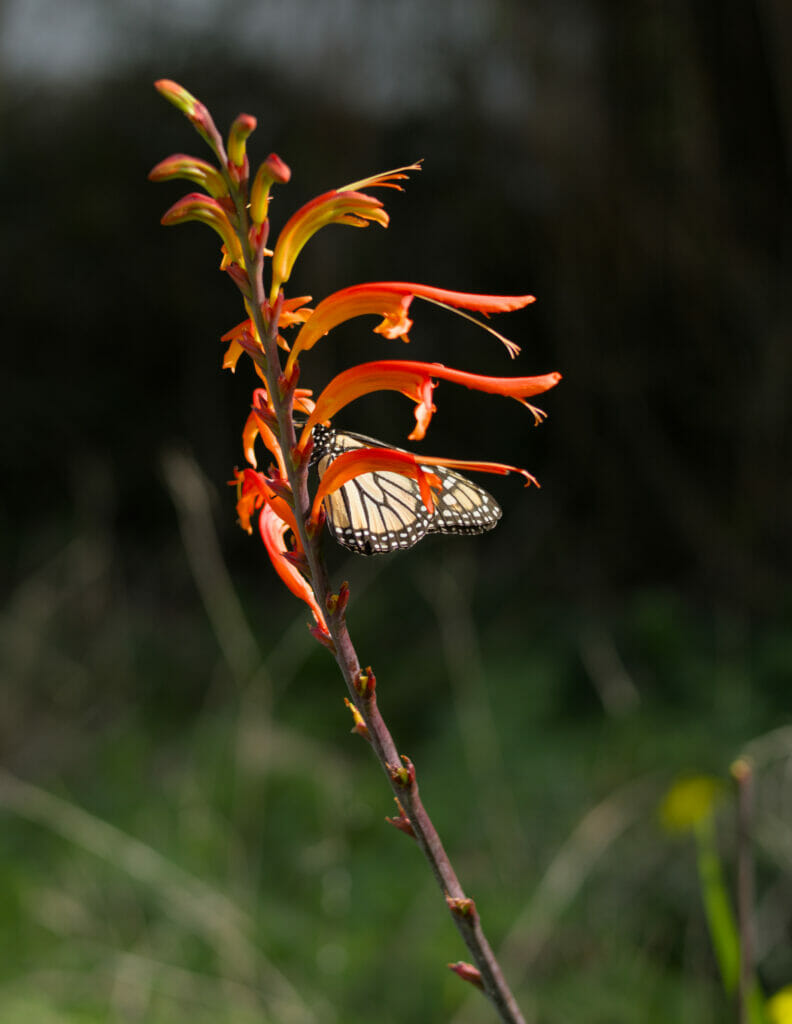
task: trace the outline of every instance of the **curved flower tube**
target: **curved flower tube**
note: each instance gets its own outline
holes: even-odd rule
[[[206,224],[216,231],[223,241],[229,259],[244,268],[244,261],[239,241],[232,227],[227,214],[221,202],[202,193],[190,193],[171,206],[161,219],[161,223],[166,226],[192,221],[198,221]]]
[[[561,380],[561,373],[555,372],[539,376],[506,378],[485,376],[452,369],[442,364],[403,360],[383,360],[361,364],[339,374],[327,385],[318,397],[313,411],[304,425],[299,444],[300,451],[304,449],[314,425],[327,422],[342,408],[357,398],[378,390],[394,390],[415,401],[416,427],[409,436],[410,441],[423,439],[435,408],[432,402],[432,393],[436,385],[433,378],[448,380],[472,389],[513,398],[531,410],[537,423],[544,417],[544,413],[527,402],[527,398],[544,392],[555,386]]]
[[[272,302],[284,283],[289,279],[294,263],[305,244],[323,226],[333,223],[365,228],[371,220],[387,228],[389,217],[381,201],[363,193],[333,190],[315,198],[306,204],[291,217],[280,233],[274,251],[272,262],[272,284],[270,296]]]
[[[290,528],[275,512],[271,505],[265,504],[259,517],[259,528],[261,536],[275,570],[291,592],[309,606],[315,619],[322,638],[330,642],[330,636],[324,616],[311,588],[299,571],[287,558],[289,551],[285,542],[285,532]]]
[[[228,186],[220,171],[215,167],[204,160],[190,155],[178,153],[171,156],[161,161],[149,172],[148,179],[154,182],[158,182],[176,179],[187,179],[202,187],[214,198],[218,199],[228,195]]]
[[[275,247],[272,264],[272,283],[270,297],[273,302],[283,284],[289,279],[294,263],[305,244],[319,229],[328,224],[337,223],[357,227],[365,227],[373,221],[386,228],[390,219],[381,201],[360,191],[361,188],[381,187],[402,188],[394,182],[408,177],[406,172],[420,169],[419,163],[377,175],[325,193],[311,200],[292,215],[280,233]]]
[[[292,508],[274,489],[280,483],[276,480],[272,480],[259,471],[246,468],[235,472],[235,478],[230,482],[237,486],[237,512],[240,524],[247,533],[252,532],[251,520],[253,513],[264,505],[269,505],[275,513],[293,533],[297,551],[302,552],[296,521]]]
[[[309,350],[323,337],[338,324],[358,316],[369,314],[382,316],[384,320],[373,330],[390,339],[401,338],[409,342],[407,334],[413,323],[406,314],[414,297],[419,297],[455,310],[472,310],[486,314],[512,311],[522,308],[535,301],[533,295],[513,296],[498,296],[457,292],[410,282],[372,282],[347,288],[332,294],[319,303],[298,334],[286,365],[285,372],[288,377],[299,354]],[[502,340],[511,354],[519,353],[519,347],[493,331]]]
[[[508,464],[469,460],[462,460],[440,457],[426,457],[422,455],[415,458],[420,458],[421,467],[432,466],[439,466],[454,469],[460,469],[470,472],[481,472],[499,475],[507,475],[511,473],[521,474],[526,480],[526,486],[534,485],[540,489],[541,486],[533,475],[524,469]]]

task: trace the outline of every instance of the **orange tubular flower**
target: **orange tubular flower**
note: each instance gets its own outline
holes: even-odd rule
[[[215,167],[202,159],[184,154],[174,154],[158,163],[149,173],[148,178],[154,182],[158,182],[176,179],[187,179],[202,187],[214,198],[221,198],[228,195],[228,186],[220,171]]]
[[[223,369],[228,368],[235,372],[237,362],[244,351],[254,354],[264,353],[263,346],[257,336],[254,325],[250,318],[238,324],[221,337],[221,341],[230,343],[223,361]],[[284,300],[281,305],[278,326],[284,328],[305,322],[314,311],[303,304],[312,300],[310,296],[301,296]],[[278,345],[288,352],[289,347],[285,339],[278,334]],[[265,303],[261,308],[266,319],[270,314],[269,304]]]
[[[323,614],[310,586],[294,565],[286,557],[289,553],[285,540],[286,530],[291,528],[275,513],[271,505],[267,504],[262,508],[259,520],[259,526],[261,537],[276,571],[291,592],[308,604],[316,621],[318,629],[317,638],[326,642],[331,640]]]
[[[332,190],[317,197],[306,204],[291,217],[280,233],[275,248],[272,263],[272,285],[270,297],[273,302],[282,285],[289,279],[295,260],[306,243],[319,229],[328,224],[334,223],[357,227],[365,227],[373,221],[386,228],[390,219],[381,201],[357,190],[361,188],[380,187],[401,188],[394,182],[408,177],[406,172],[420,169],[419,163],[365,179],[342,188]]]
[[[201,193],[190,193],[171,206],[161,219],[161,223],[166,226],[192,221],[198,221],[206,224],[215,230],[223,241],[229,258],[241,266],[245,266],[239,241],[232,227],[227,214],[221,203],[217,200]]]
[[[432,402],[432,393],[436,385],[433,378],[448,380],[472,389],[513,398],[531,410],[537,423],[545,415],[525,400],[530,397],[544,392],[555,386],[561,379],[560,373],[556,372],[539,376],[506,378],[485,376],[452,369],[441,364],[402,360],[384,360],[361,364],[339,374],[327,385],[317,399],[316,404],[305,425],[299,443],[300,450],[304,449],[314,425],[327,422],[342,408],[357,398],[378,390],[394,390],[416,402],[416,427],[409,436],[410,441],[423,439],[435,408]]]
[[[242,470],[236,470],[234,480],[230,482],[237,486],[237,512],[240,524],[247,533],[252,532],[251,519],[255,511],[267,504],[275,514],[293,534],[297,552],[302,553],[294,512],[288,503],[276,493],[273,487],[279,481],[270,479],[259,471],[246,468]]]
[[[288,376],[296,359],[301,352],[308,350],[338,324],[355,317],[367,314],[381,315],[384,320],[373,330],[390,339],[401,338],[409,342],[407,334],[413,323],[406,314],[414,297],[419,297],[448,308],[472,310],[485,314],[512,311],[522,308],[535,301],[535,296],[497,296],[456,292],[415,283],[401,282],[373,282],[343,289],[329,296],[318,305],[299,332],[288,360],[285,371]],[[520,348],[493,331],[503,341],[512,356],[518,353]]]
[[[333,492],[355,477],[372,472],[395,472],[416,480],[424,504],[430,514],[434,513],[434,505],[431,488],[440,489],[442,485],[441,480],[433,474],[426,473],[413,454],[407,452],[385,448],[362,448],[346,452],[335,458],[323,475],[315,495],[310,518],[314,525],[318,525],[322,501],[329,494]],[[437,459],[434,464],[441,464]]]

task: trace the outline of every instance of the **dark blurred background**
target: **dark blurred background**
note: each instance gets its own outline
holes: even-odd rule
[[[174,77],[205,102],[223,131],[240,110],[257,116],[253,161],[275,150],[294,171],[271,205],[274,229],[315,193],[424,157],[406,192],[385,194],[391,227],[321,232],[300,257],[289,293],[321,296],[362,279],[409,279],[464,291],[537,295],[537,304],[494,323],[524,349],[514,364],[495,340],[459,318],[416,302],[409,350],[371,334],[362,320],[334,333],[304,361],[302,383],[317,390],[353,360],[410,356],[497,376],[562,371],[564,382],[538,402],[550,416],[539,430],[520,406],[441,384],[426,453],[518,463],[539,476],[540,492],[509,478],[484,480],[506,510],[497,530],[483,538],[428,540],[408,555],[366,561],[329,551],[332,568],[353,583],[350,623],[364,661],[374,664],[397,741],[413,755],[465,882],[485,903],[494,940],[512,950],[511,972],[532,1021],[727,1020],[697,894],[692,851],[661,838],[651,808],[677,771],[724,771],[746,744],[759,763],[759,961],[768,992],[790,980],[791,836],[782,769],[789,767],[791,442],[787,396],[792,358],[792,10],[781,0],[606,3],[601,0],[400,0],[208,0],[154,4],[125,0],[8,0],[0,7],[5,367],[2,378],[2,681],[3,931],[13,939],[0,976],[3,1021],[430,1021],[490,1019],[441,965],[465,955],[407,841],[380,826],[390,800],[373,762],[348,738],[339,678],[304,630],[306,616],[278,584],[260,544],[236,528],[230,479],[254,380],[248,369],[222,374],[220,335],[243,318],[237,292],[219,272],[216,236],[196,225],[164,230],[158,217],[186,188],[148,184],[147,170],[172,151],[208,155],[187,122],[152,90],[153,79]],[[403,445],[413,419],[409,402],[378,397],[348,408],[341,425]],[[550,882],[569,856],[573,881],[560,897]]]

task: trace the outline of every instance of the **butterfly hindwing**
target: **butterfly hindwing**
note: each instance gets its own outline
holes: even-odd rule
[[[493,528],[501,516],[500,507],[488,492],[462,475],[444,467],[422,467],[440,478],[444,487],[435,497],[436,511],[431,515],[423,503],[417,482],[408,477],[389,471],[366,473],[354,478],[325,498],[324,504],[329,529],[338,543],[352,551],[367,555],[409,549],[428,533],[477,534]],[[364,435],[318,426],[313,430],[314,450],[312,458],[321,476],[335,458],[345,452],[364,447],[391,447]]]

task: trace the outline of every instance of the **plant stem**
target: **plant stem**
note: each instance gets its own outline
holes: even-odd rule
[[[361,666],[346,625],[344,608],[327,611],[332,590],[317,538],[310,537],[306,528],[310,507],[307,482],[307,465],[295,466],[291,454],[296,442],[292,413],[291,391],[282,399],[278,385],[281,367],[277,342],[279,304],[271,311],[270,322],[266,324],[262,310],[265,297],[260,261],[256,263],[248,238],[245,204],[239,200],[237,190],[233,188],[238,216],[237,230],[245,255],[251,289],[250,313],[264,347],[266,360],[265,370],[269,395],[277,415],[282,449],[295,504],[295,515],[300,541],[308,561],[313,591],[325,614],[326,623],[334,644],[334,655],[347,685],[350,698],[365,722],[373,750],[390,783],[393,793],[404,809],[416,838],[446,899],[451,915],[480,973],[483,987],[504,1024],[526,1024],[517,1003],[503,976],[497,960],[485,936],[473,901],[467,898],[420,796],[412,764],[406,768],[379,710],[373,689],[364,698],[358,690],[361,674]]]

